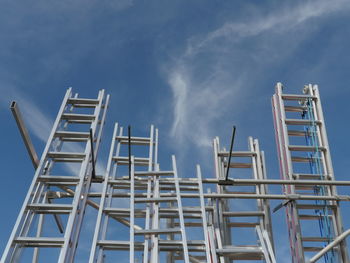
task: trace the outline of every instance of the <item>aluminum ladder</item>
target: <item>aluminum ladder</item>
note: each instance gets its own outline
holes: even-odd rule
[[[262,180],[266,179],[266,175],[264,153],[260,150],[258,140],[248,137],[248,151],[229,151],[220,148],[219,138],[215,138],[213,142],[214,148],[214,153],[215,173],[219,183],[216,190],[218,194],[237,194],[242,195],[242,199],[237,200],[231,200],[228,198],[212,199],[211,203],[216,205],[212,215],[215,231],[214,231],[217,242],[217,246],[216,251],[221,263],[229,263],[236,260],[264,261],[268,263],[275,263],[275,261],[269,201],[263,198],[259,198],[259,195],[264,195],[268,192],[265,184],[258,184],[254,185],[241,183],[235,183],[234,179],[244,179],[249,178],[258,180]],[[228,178],[226,178],[226,173],[229,166]],[[228,161],[232,158],[232,162]]]
[[[302,94],[285,94],[281,83],[277,83],[272,101],[277,146],[280,164],[281,177],[286,180],[294,180],[298,181],[309,180],[334,181],[334,175],[320,97],[317,85],[305,85]],[[332,185],[305,185],[299,184],[284,186],[283,191],[295,199],[285,202],[293,263],[300,263],[305,261],[344,232],[343,227],[336,187]],[[344,240],[339,245],[325,255],[322,262],[328,263],[349,262],[348,254]],[[296,199],[300,194],[313,196],[313,200],[300,201]]]
[[[73,262],[84,213],[85,206],[94,168],[104,124],[110,96],[105,96],[104,90],[99,91],[97,99],[80,98],[77,93],[73,96],[71,87],[65,95],[33,179],[4,252],[1,259],[1,263],[14,262],[42,262],[41,253],[45,258],[49,257],[51,261],[60,262]],[[74,173],[73,170],[79,171]]]
[[[176,190],[179,186],[176,169],[169,171],[159,171],[159,166],[157,162],[158,154],[158,130],[151,126],[149,137],[140,137],[123,135],[123,128],[116,124],[111,144],[110,153],[103,185],[99,211],[93,239],[89,263],[102,262],[109,257],[114,257],[121,253],[129,252],[129,262],[163,262],[158,257],[160,251],[168,251],[173,246],[179,246],[178,241],[172,243],[159,237],[171,234],[180,235],[181,249],[184,253],[184,257],[188,258],[186,237],[184,227],[168,229],[160,226],[160,219],[164,213],[164,206],[176,203],[178,207],[177,211],[180,224],[184,225],[179,191],[169,196],[160,196],[163,187],[159,180],[171,181]],[[128,144],[132,146],[131,150],[132,156],[125,156],[126,149]],[[117,228],[121,232],[117,235],[110,235]],[[130,164],[130,175],[124,175],[129,172],[125,167]],[[173,168],[176,168],[176,162],[173,156]]]

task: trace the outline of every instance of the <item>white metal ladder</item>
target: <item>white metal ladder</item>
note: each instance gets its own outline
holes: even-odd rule
[[[303,180],[318,180],[328,182],[334,181],[334,176],[331,158],[318,88],[316,85],[306,85],[302,94],[284,94],[282,84],[278,83],[272,100],[277,146],[279,154],[281,173],[283,179],[303,182]],[[292,255],[294,263],[303,262],[332,241],[343,232],[342,220],[338,203],[338,198],[335,186],[325,184],[321,185],[300,184],[284,186],[284,193],[296,197],[301,194],[310,196],[310,200],[303,201],[291,200],[285,204],[286,208]],[[345,240],[323,257],[325,263],[349,262]],[[311,226],[320,226],[315,229]]]
[[[135,262],[136,259],[145,262],[157,262],[159,251],[165,251],[170,242],[160,241],[159,236],[169,234],[181,234],[181,240],[185,240],[186,236],[184,227],[169,229],[165,229],[160,226],[160,219],[164,213],[163,208],[160,208],[160,204],[177,203],[180,222],[184,223],[181,213],[181,199],[178,190],[177,194],[165,197],[159,195],[162,189],[161,178],[168,181],[171,176],[171,181],[177,190],[178,184],[176,169],[169,171],[159,171],[159,166],[157,162],[158,132],[151,126],[150,137],[140,137],[130,136],[130,142],[128,136],[123,135],[123,128],[118,128],[117,123],[114,130],[106,173],[104,180],[100,205],[89,262],[103,262],[104,257],[107,257],[105,251],[129,251],[130,255],[130,262]],[[123,149],[129,142],[133,146],[132,151],[133,155],[130,159],[131,163],[131,171],[130,176],[123,176],[122,166],[129,164],[129,157],[122,156]],[[108,234],[113,231],[110,220],[115,220],[122,224],[114,226],[124,232],[119,236],[108,238]],[[148,152],[148,157],[134,155],[134,148],[135,154],[143,152],[135,150],[136,147],[144,148],[143,153]],[[183,251],[186,251],[187,243],[182,241]],[[125,202],[122,206],[122,200],[128,200],[129,206]],[[173,158],[173,167],[176,168],[175,158]],[[127,239],[125,229],[129,232]]]
[[[58,262],[73,262],[84,213],[81,212],[85,207],[92,176],[92,160],[92,152],[91,145],[95,144],[94,149],[94,154],[96,158],[109,102],[109,95],[105,99],[104,90],[99,91],[97,99],[91,99],[79,98],[77,93],[73,97],[71,87],[66,92],[53,127],[32,182],[16,222],[4,252],[1,259],[1,263],[14,262],[41,262],[39,253],[49,253],[51,260]],[[68,167],[72,164],[76,165],[78,173],[74,174]],[[92,143],[90,134],[93,134]]]
[[[263,184],[253,184],[236,183],[233,179],[242,178],[251,178],[257,180],[266,180],[266,175],[264,153],[260,151],[258,140],[249,136],[248,141],[249,151],[231,151],[221,150],[218,137],[214,139],[214,159],[216,176],[220,183],[217,186],[217,193],[222,195],[229,194],[235,194],[239,195],[241,199],[236,202],[232,202],[229,198],[225,199],[221,198],[216,200],[210,200],[215,206],[213,213],[214,232],[217,242],[217,247],[216,251],[222,263],[228,263],[234,260],[262,260],[273,263],[275,262],[269,201],[258,196],[267,194],[267,187]],[[249,238],[249,242],[254,242],[254,244],[245,245],[244,238]],[[229,165],[230,171],[227,181],[225,176]],[[230,164],[228,160],[231,155],[233,161]],[[249,203],[249,199],[253,199],[253,203]]]

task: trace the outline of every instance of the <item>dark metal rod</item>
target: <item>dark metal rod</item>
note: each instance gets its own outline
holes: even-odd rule
[[[92,162],[92,178],[94,179],[96,178],[95,163],[94,151],[93,142],[94,140],[92,128],[90,128],[90,142],[91,146]]]
[[[129,181],[131,178],[131,127],[129,124],[128,129],[128,149],[129,165]]]
[[[58,227],[59,231],[61,234],[64,233],[64,229],[61,217],[57,214],[53,214],[55,221]],[[51,199],[47,199],[48,203],[52,204],[50,203],[52,203]]]
[[[231,138],[231,142],[229,154],[228,165],[227,167],[225,180],[228,180],[229,170],[230,166],[231,158],[233,147],[235,135],[236,130],[236,126],[233,126],[232,136]]]
[[[39,160],[36,152],[31,140],[28,132],[26,128],[23,120],[18,106],[16,102],[17,101],[12,101],[10,107],[11,110],[16,121],[18,128],[20,132],[25,145],[33,165],[35,169],[37,168],[39,164]]]

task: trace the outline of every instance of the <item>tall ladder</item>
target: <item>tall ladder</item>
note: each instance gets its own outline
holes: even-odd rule
[[[175,157],[172,161],[174,170],[168,171],[159,171],[159,166],[157,162],[158,132],[152,125],[149,137],[139,137],[123,135],[123,128],[116,125],[114,131],[106,173],[104,180],[99,210],[89,262],[101,262],[108,257],[108,251],[114,251],[113,258],[117,255],[119,251],[129,251],[130,262],[163,262],[159,257],[159,252],[172,249],[168,246],[181,246],[185,262],[188,263],[188,256],[183,214],[181,207],[181,199],[179,191],[179,180],[177,176]],[[169,207],[177,213],[181,227],[171,229],[162,227],[160,220]],[[175,195],[161,196],[162,190],[161,180],[171,181],[176,190]],[[173,242],[162,241],[160,237],[170,234],[181,235],[179,241]],[[132,148],[132,155],[129,162],[129,156],[123,156],[123,146],[129,144]],[[119,222],[116,226],[120,230],[120,234],[110,236],[114,229],[111,220]],[[130,176],[125,176],[127,169],[122,169],[124,165],[131,164]],[[147,154],[147,157],[133,154]],[[125,238],[128,231],[129,240]],[[120,229],[120,223],[125,226]],[[176,203],[177,207],[170,205]]]
[[[303,94],[298,95],[292,94],[284,94],[282,84],[278,82],[272,102],[276,137],[280,163],[281,177],[287,180],[295,180],[299,181],[308,180],[334,181],[334,175],[319,92],[317,85],[306,85],[303,90]],[[290,200],[285,204],[287,217],[293,263],[305,262],[308,258],[331,242],[344,231],[338,201],[333,201],[338,198],[335,186],[325,184],[321,185],[289,185],[284,187],[284,193],[296,197],[300,194],[316,196],[321,196],[315,201],[304,201]],[[344,240],[336,247],[324,255],[323,262],[328,263],[349,262],[348,254]]]
[[[215,205],[213,219],[215,230],[215,235],[217,242],[217,253],[222,263],[229,263],[236,260],[260,260],[270,263],[276,263],[274,253],[269,200],[258,197],[267,193],[266,184],[258,184],[251,186],[235,183],[234,179],[245,179],[250,178],[258,180],[266,180],[266,175],[264,153],[260,151],[258,140],[249,136],[248,141],[249,151],[234,151],[230,152],[220,148],[219,138],[214,138],[214,152],[215,170],[216,176],[219,182],[216,189],[218,194],[236,194],[241,195],[242,199],[232,201],[228,198],[219,198],[216,200],[211,200]],[[225,178],[228,167],[230,167],[228,179]],[[231,155],[232,162],[227,161]],[[244,195],[247,196],[245,200]]]
[[[104,90],[99,91],[97,99],[78,98],[78,94],[73,95],[70,87],[66,93],[44,150],[39,164],[12,232],[0,262],[42,262],[49,257],[51,262],[73,262],[84,213],[88,193],[102,133],[109,100],[109,95],[105,98]],[[94,143],[94,152],[91,150]],[[39,257],[43,253],[43,258]],[[73,170],[79,171],[74,173]]]
[[[217,263],[218,261],[215,249],[214,240],[214,236],[208,233],[213,230],[213,224],[208,222],[208,216],[215,208],[211,205],[209,206],[204,197],[204,190],[201,170],[199,164],[196,167],[196,178],[182,178],[180,182],[180,187],[181,195],[183,198],[183,205],[185,224],[188,246],[191,253],[189,257],[190,261],[196,263],[202,262]]]

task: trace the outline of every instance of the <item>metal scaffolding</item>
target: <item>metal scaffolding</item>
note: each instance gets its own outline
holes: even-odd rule
[[[286,208],[292,258],[293,263],[315,262],[334,263],[349,263],[345,238],[350,234],[350,230],[344,232],[339,207],[339,201],[350,201],[350,196],[337,195],[337,186],[350,186],[350,181],[335,181],[320,100],[317,86],[306,85],[302,95],[282,94],[282,86],[279,82],[272,100],[274,120],[281,174],[281,179],[268,179],[264,152],[260,150],[258,140],[248,136],[248,150],[236,150],[234,143],[235,127],[229,151],[220,146],[219,138],[213,139],[214,172],[212,176],[202,177],[201,167],[197,164],[194,176],[184,176],[178,170],[175,156],[171,157],[169,169],[162,170],[158,161],[158,130],[152,124],[149,134],[137,137],[130,126],[126,129],[115,123],[106,168],[103,175],[96,175],[95,166],[110,97],[101,90],[96,100],[80,98],[68,89],[42,156],[39,162],[15,102],[12,109],[36,171],[26,198],[2,257],[0,263],[16,262],[52,262],[74,262],[84,215],[88,204],[97,210],[97,217],[91,244],[89,263],[127,262],[136,263],[182,262],[189,263],[222,263],[257,262],[276,263],[270,200],[281,200],[281,204],[274,209]],[[279,194],[269,194],[268,185],[281,185],[283,191]],[[97,185],[92,192],[90,188],[92,183]]]

